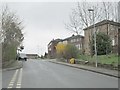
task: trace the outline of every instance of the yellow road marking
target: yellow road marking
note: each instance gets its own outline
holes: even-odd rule
[[[22,75],[22,69],[21,67],[19,76],[16,88],[21,88]]]
[[[13,88],[13,87],[15,83],[16,78],[17,80],[18,70],[19,69],[17,69],[14,74],[7,88]],[[21,88],[22,75],[22,69],[21,67],[19,74],[18,80],[16,86],[16,88]]]
[[[18,69],[17,69],[14,74],[8,86],[8,88],[12,88],[13,86],[18,73]]]

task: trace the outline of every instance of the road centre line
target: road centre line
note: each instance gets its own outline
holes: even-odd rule
[[[17,69],[14,74],[7,88],[12,88],[14,84],[18,73],[18,69]]]

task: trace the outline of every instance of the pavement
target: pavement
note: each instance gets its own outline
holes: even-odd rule
[[[15,62],[3,69],[2,70],[2,71],[6,71],[19,69],[23,67],[23,62],[21,61],[15,61]]]
[[[120,78],[120,75],[119,75],[117,70],[111,70],[103,68],[96,67],[98,68],[94,67],[85,65],[76,64],[72,64],[64,62],[62,62],[54,60],[50,60],[50,62],[54,63],[68,66],[76,68],[85,70],[97,73],[106,75],[118,78]]]

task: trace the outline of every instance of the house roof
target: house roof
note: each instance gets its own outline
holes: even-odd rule
[[[84,38],[84,36],[80,35],[73,35],[70,37],[66,38],[61,41],[63,41],[75,38],[80,37],[80,38]]]
[[[110,24],[115,26],[119,26],[120,28],[120,23],[118,22],[116,22],[108,20],[104,20],[102,21],[97,23],[96,22],[95,27],[102,26],[100,25]],[[87,30],[93,28],[94,26],[94,25],[92,25],[88,27],[82,30]]]
[[[49,44],[48,45],[51,43],[57,43],[61,41],[61,42],[74,38],[79,37],[84,38],[84,36],[80,35],[71,35],[73,36],[63,39],[59,39],[51,40]]]
[[[54,41],[54,39],[50,41],[48,45],[51,43],[53,43],[61,41],[63,39],[55,39]]]

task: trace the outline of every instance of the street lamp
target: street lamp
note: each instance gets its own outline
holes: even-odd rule
[[[97,55],[96,42],[96,33],[95,26],[94,13],[94,9],[88,9],[88,11],[93,13],[93,19],[94,31],[94,44],[95,54],[96,66],[97,68]]]

